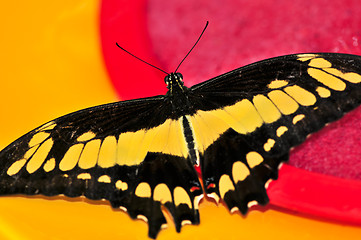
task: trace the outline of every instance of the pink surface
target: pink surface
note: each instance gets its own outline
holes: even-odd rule
[[[307,52],[339,52],[357,54],[361,55],[361,9],[359,1],[329,1],[325,0],[307,1],[302,0],[290,1],[264,1],[260,0],[248,1],[231,0],[221,1],[186,1],[188,2],[152,0],[148,2],[148,29],[153,47],[152,51],[156,54],[167,71],[173,70],[194,42],[204,25],[206,20],[210,20],[210,25],[199,45],[182,66],[179,71],[183,73],[186,82],[189,86],[255,61],[284,54]],[[321,132],[313,136],[304,144],[293,151],[289,163],[294,166],[312,171],[345,178],[349,178],[361,180],[361,139],[360,135],[361,123],[361,109],[357,109],[339,122],[328,127]]]
[[[185,2],[153,0],[146,2],[128,3],[116,1],[104,5],[102,14],[107,17],[101,20],[105,63],[109,71],[110,76],[122,99],[126,99],[149,96],[166,92],[163,81],[164,75],[125,54],[115,47],[115,41],[138,56],[168,71],[173,71],[197,38],[207,19],[211,23],[201,42],[179,70],[184,75],[186,85],[192,85],[254,61],[285,54],[305,52],[337,52],[361,54],[360,42],[361,12],[358,1],[331,2],[324,0],[304,1],[300,0],[290,1],[264,1],[260,0],[246,1],[189,1]],[[279,180],[272,183],[268,190],[271,202],[275,205],[313,215],[359,224],[361,220],[361,185],[357,180],[361,180],[361,169],[360,162],[361,150],[360,131],[361,107],[343,117],[341,121],[331,124],[311,137],[303,144],[292,151],[289,164],[313,171],[312,173],[287,165],[281,169]],[[144,19],[134,18],[133,11],[141,11]]]

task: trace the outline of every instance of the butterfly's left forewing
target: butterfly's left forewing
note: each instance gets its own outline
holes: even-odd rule
[[[248,207],[255,203],[264,204],[269,201],[266,192],[267,182],[271,179],[276,179],[280,163],[288,160],[288,155],[291,147],[300,144],[309,134],[318,130],[326,124],[339,118],[361,103],[361,57],[352,55],[340,54],[321,54],[306,54],[290,55],[266,60],[243,67],[192,87],[192,100],[197,112],[191,116],[197,143],[202,155],[202,175],[206,194],[218,200],[223,199],[231,211],[239,210],[243,213],[247,212]]]
[[[172,215],[178,231],[185,222],[195,224],[199,222],[197,200],[203,193],[196,173],[190,162],[186,160],[188,154],[181,130],[181,125],[178,120],[169,118],[170,114],[170,106],[162,96],[150,98],[114,103],[86,109],[64,116],[49,122],[35,129],[17,140],[0,152],[0,195],[17,194],[41,194],[49,196],[61,194],[72,197],[83,196],[92,199],[108,199],[112,206],[127,211],[132,218],[141,218],[149,223],[149,236],[154,238],[166,222],[161,209],[161,205],[166,206]]]

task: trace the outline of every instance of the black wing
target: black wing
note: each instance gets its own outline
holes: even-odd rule
[[[202,175],[206,193],[217,200],[223,199],[231,211],[240,210],[244,215],[247,211],[249,206],[255,203],[265,204],[269,201],[266,192],[267,182],[271,179],[276,179],[279,165],[282,161],[287,161],[289,152],[292,147],[304,141],[309,134],[318,130],[326,124],[339,118],[361,103],[361,57],[352,55],[323,53],[290,55],[269,59],[240,68],[192,87],[191,99],[197,112],[190,117],[195,132],[197,145],[202,154]]]
[[[149,236],[154,238],[166,221],[161,210],[162,203],[173,216],[178,232],[184,223],[189,222],[196,225],[199,221],[197,206],[198,202],[198,196],[202,196],[202,189],[196,172],[190,162],[185,160],[188,155],[181,131],[181,127],[178,121],[169,119],[171,112],[170,104],[166,100],[164,96],[114,103],[86,109],[64,116],[49,122],[37,128],[18,139],[0,152],[0,195],[17,194],[42,194],[48,196],[63,194],[70,197],[84,196],[90,199],[108,199],[113,207],[127,211],[132,218],[141,218],[149,223]]]

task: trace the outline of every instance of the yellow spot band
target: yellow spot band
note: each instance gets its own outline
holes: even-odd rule
[[[179,186],[174,189],[174,202],[176,206],[179,206],[180,204],[184,204],[188,205],[189,208],[192,209],[192,205],[191,200],[189,196],[185,190],[181,187],[180,188]]]
[[[305,118],[305,115],[304,114],[301,114],[297,115],[293,118],[292,123],[295,124],[300,121],[304,118]]]
[[[240,161],[235,161],[237,162],[233,163],[232,170],[232,174],[234,182],[236,183],[240,181],[243,181],[249,174],[250,176],[250,172],[248,168],[245,164]],[[226,176],[228,175],[224,175],[222,176]]]
[[[281,114],[277,108],[266,96],[259,94],[260,95],[257,95],[253,98],[253,102],[258,112],[265,123],[270,123],[274,122],[280,118],[281,116]]]
[[[35,134],[29,142],[29,147],[32,147],[41,143],[45,140],[50,136],[50,134],[45,132],[39,132]]]
[[[15,162],[8,168],[7,173],[10,176],[12,176],[18,173],[25,164],[27,160],[28,159],[21,159]]]
[[[111,179],[110,176],[106,175],[103,175],[98,178],[98,182],[109,183],[111,183]]]
[[[148,198],[152,197],[151,196],[151,189],[148,183],[144,182],[141,182],[137,187],[135,191],[135,195],[139,197]]]
[[[80,154],[83,148],[83,144],[76,144],[72,146],[71,146],[65,154],[59,165],[60,170],[62,171],[66,171],[70,170],[74,168],[78,162]]]
[[[88,141],[94,138],[95,136],[95,134],[94,133],[89,131],[90,132],[87,132],[83,134],[77,138],[77,141],[81,142],[84,141]]]
[[[341,91],[342,91],[346,88],[346,84],[343,81],[336,77],[319,69],[309,68],[307,71],[309,75],[326,86],[334,90]]]
[[[45,163],[43,167],[44,171],[49,172],[53,170],[54,170],[54,169],[56,165],[55,159],[53,158],[50,159]]]
[[[77,178],[80,179],[84,180],[91,179],[91,175],[88,173],[82,173],[78,175]]]
[[[331,94],[330,90],[327,89],[323,87],[317,87],[316,91],[317,91],[320,97],[324,98],[328,98]]]
[[[26,168],[29,173],[32,173],[39,169],[44,162],[47,156],[53,145],[53,143],[52,139],[49,139],[42,143],[35,153],[31,158],[27,164],[27,166]]]
[[[97,140],[93,140],[85,144],[85,146],[79,160],[79,164],[78,162],[79,167],[83,169],[87,169],[91,168],[95,166],[97,162],[101,141],[100,139],[95,139]]]
[[[229,176],[225,174],[223,175],[222,175],[219,181],[219,190],[221,198],[224,199],[225,194],[229,191],[233,190],[234,191],[235,189],[233,184]]]
[[[288,128],[284,126],[280,126],[276,131],[276,135],[279,137],[281,137],[287,130],[288,132]]]
[[[319,68],[329,68],[333,65],[330,62],[322,58],[315,58],[310,61],[309,66]]]
[[[257,152],[254,151],[247,153],[246,157],[247,161],[248,164],[250,168],[253,168],[263,162],[263,157]]]
[[[287,85],[288,83],[288,81],[284,80],[276,80],[272,81],[269,85],[268,83],[268,88],[275,89],[283,87]]]
[[[117,142],[115,137],[113,136],[107,136],[102,143],[101,148],[99,152],[98,163],[99,166],[103,168],[106,168],[114,166],[116,162],[117,152]]]
[[[125,182],[120,181],[122,180],[118,180],[115,185],[117,189],[124,191],[126,191],[128,188],[128,184]]]
[[[162,203],[163,204],[165,204],[167,202],[172,202],[172,198],[171,193],[169,189],[166,184],[162,183],[160,184],[159,184],[155,187],[153,195],[153,199]]]
[[[270,151],[273,147],[275,143],[275,140],[273,139],[268,139],[268,140],[264,145],[264,149],[266,152]]]
[[[290,86],[285,88],[284,91],[288,94],[300,104],[304,106],[310,106],[316,103],[316,98],[313,94],[306,90],[296,85],[292,86]]]
[[[298,105],[296,101],[292,99],[292,98],[282,91],[280,90],[275,90],[268,93],[268,95],[269,97],[277,107],[283,114],[288,115],[293,113],[298,109]]]

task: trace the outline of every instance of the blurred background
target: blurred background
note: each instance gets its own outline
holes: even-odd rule
[[[131,52],[168,72],[173,71],[198,37],[207,20],[211,23],[201,41],[180,68],[186,85],[190,86],[252,62],[285,54],[309,52],[332,52],[361,54],[361,8],[358,0],[333,1],[321,0],[306,1],[224,0],[211,1],[141,0],[134,1],[116,0],[79,0],[53,1],[36,0],[19,2],[11,1],[3,2],[0,11],[0,124],[0,149],[27,132],[47,121],[82,108],[115,101],[164,94],[166,90],[163,80],[164,74],[129,56],[116,47],[115,41]],[[272,205],[251,211],[246,218],[237,213],[231,215],[222,204],[218,207],[205,199],[200,206],[201,226],[184,226],[181,234],[177,234],[171,222],[168,229],[161,232],[158,239],[316,239],[348,239],[361,234],[360,221],[355,216],[361,207],[348,202],[353,195],[357,201],[361,177],[361,120],[361,109],[357,108],[342,119],[309,138],[306,142],[292,151],[289,165],[281,169],[280,179],[268,188]],[[144,222],[131,220],[125,213],[114,211],[106,203],[81,199],[33,197],[0,197],[0,239],[147,239],[147,226]],[[327,218],[327,211],[320,214],[315,211],[329,205],[327,197],[315,203],[309,193],[305,193],[311,206],[306,213],[302,207],[291,208],[293,202],[298,200],[302,190],[296,194],[292,192],[300,173],[310,178],[304,179],[304,187],[326,181],[325,192],[339,197],[337,210],[345,215]],[[293,182],[288,180],[293,176],[297,178]],[[340,194],[341,188],[348,192]],[[281,199],[288,201],[280,204]]]

